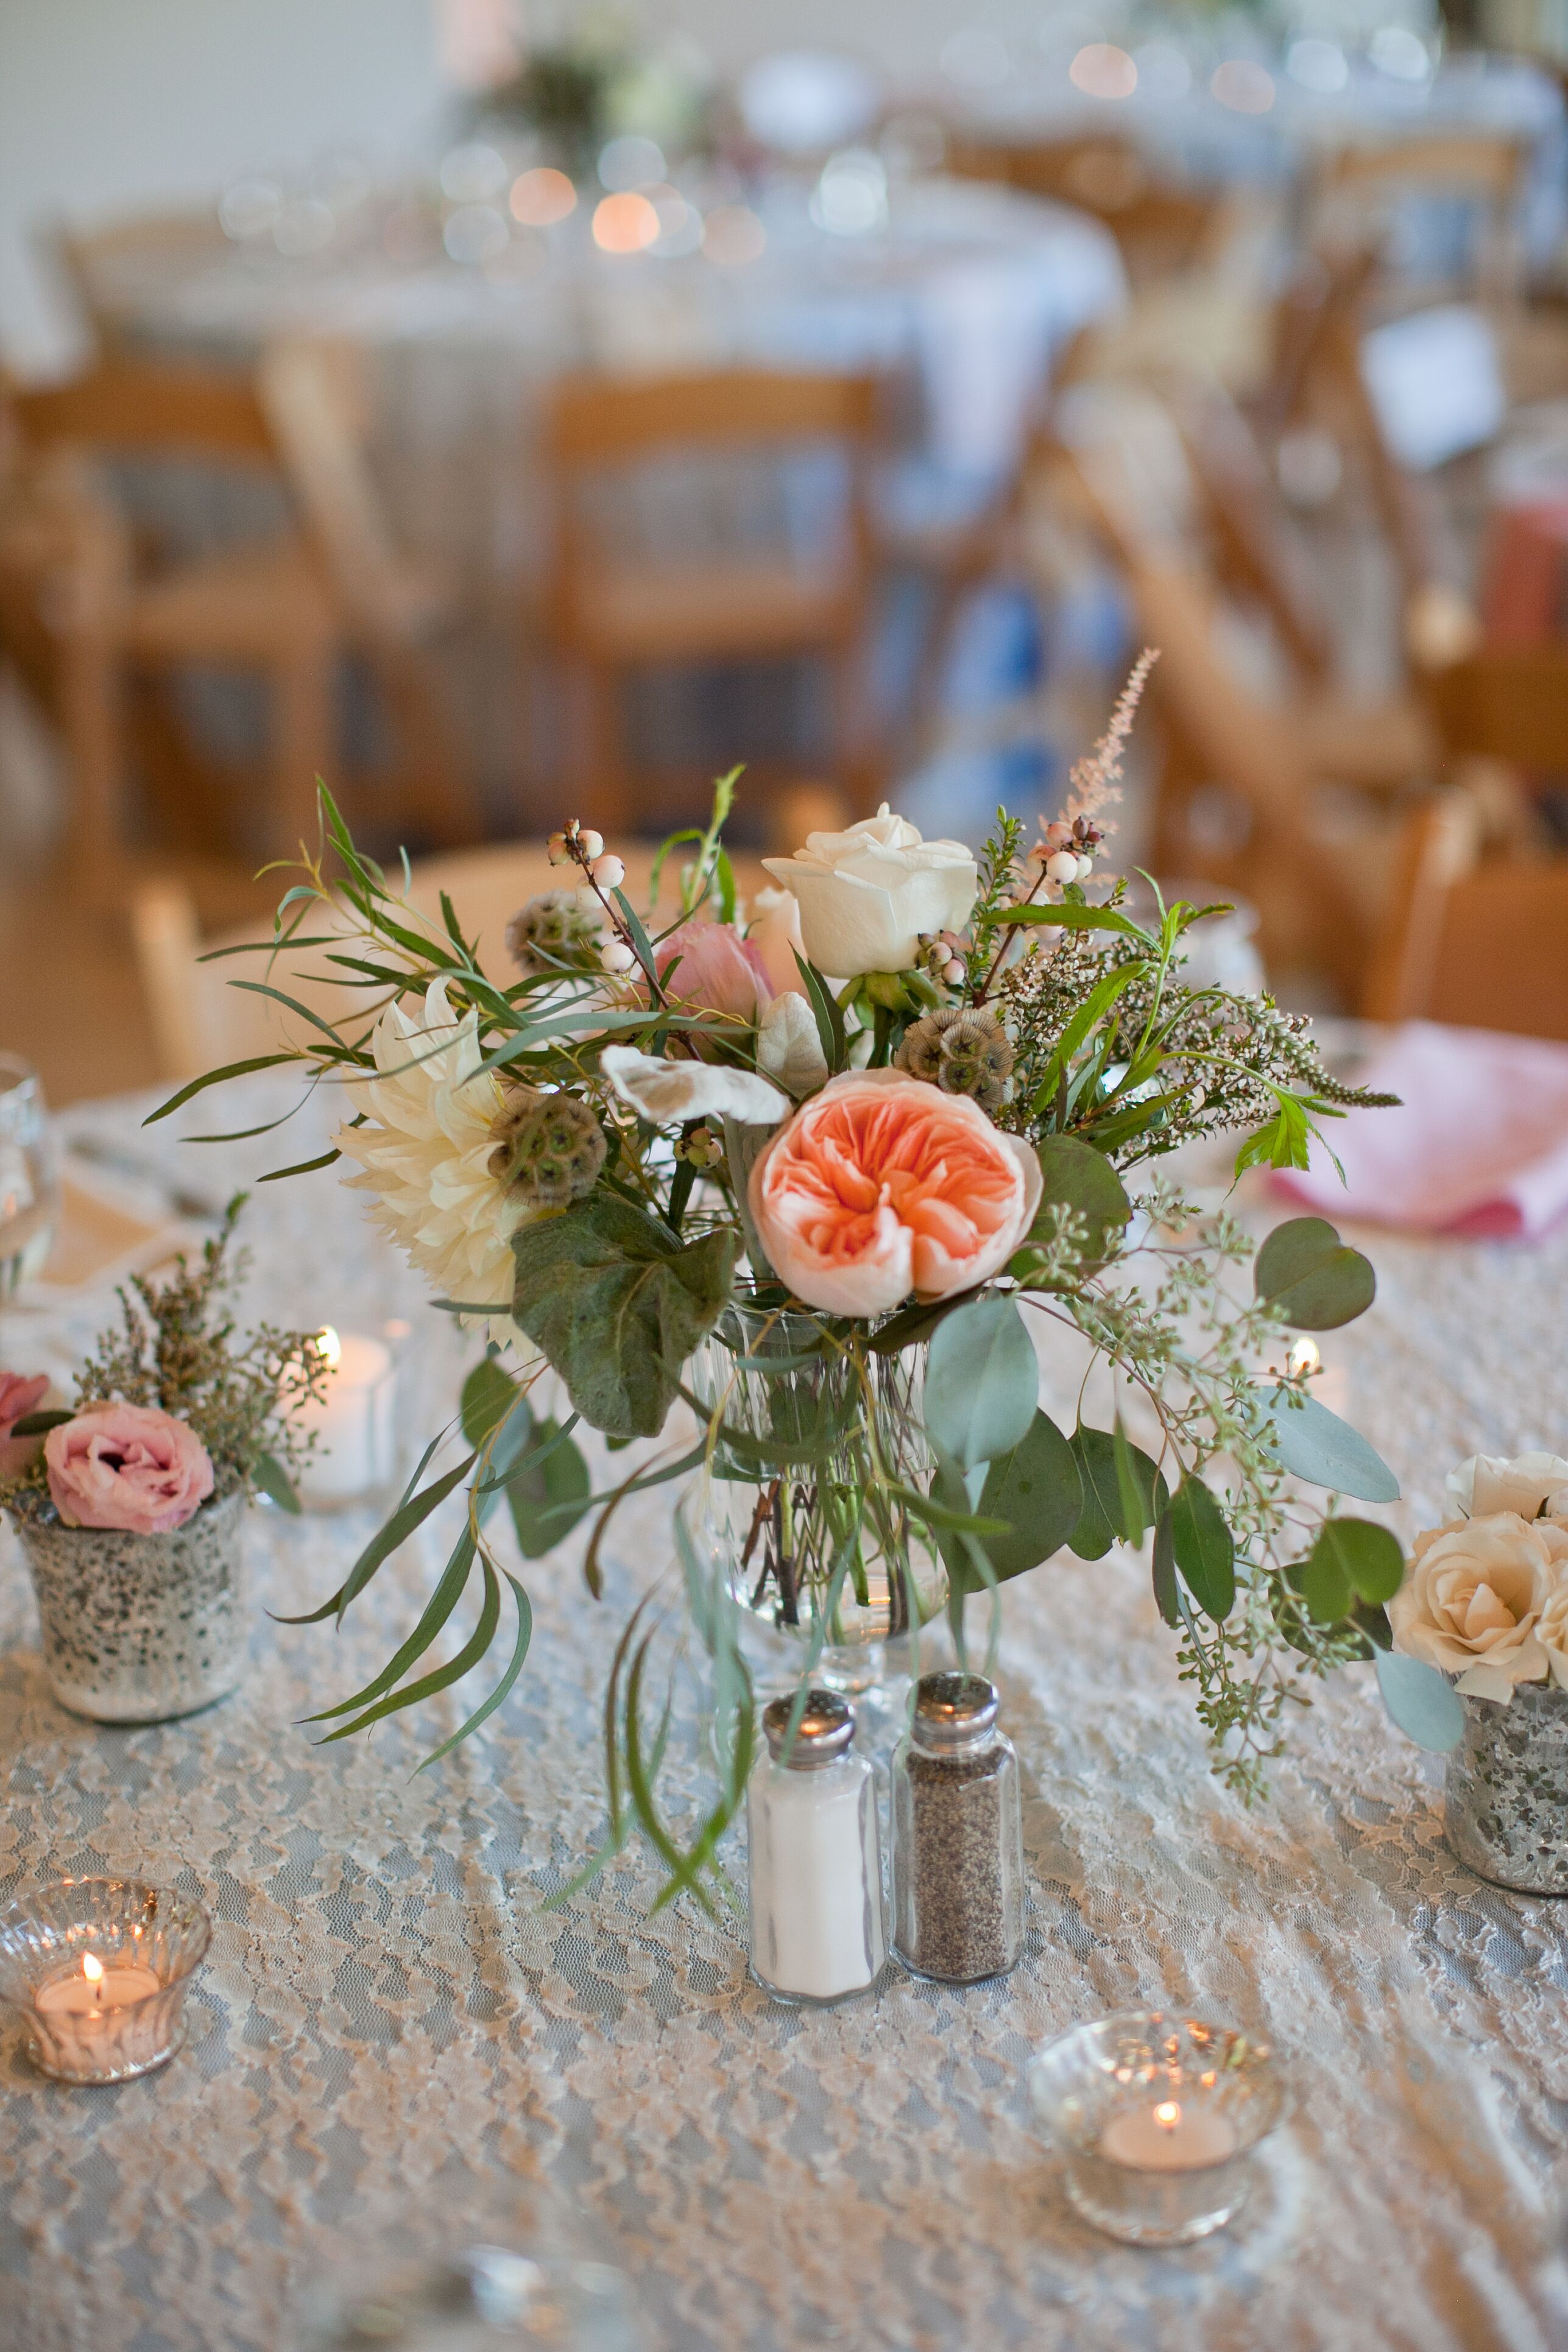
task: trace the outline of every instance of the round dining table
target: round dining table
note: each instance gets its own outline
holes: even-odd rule
[[[205,1714],[131,1729],[79,1720],[51,1700],[20,1548],[0,1538],[0,1892],[10,1901],[64,1874],[131,1873],[197,1897],[213,1917],[212,1949],[188,1999],[189,2043],[164,2070],[113,2088],[68,2088],[37,2074],[9,2032],[0,2052],[0,2345],[21,2352],[280,2352],[300,2303],[356,2247],[389,2261],[441,2214],[450,2233],[541,2214],[623,2275],[647,2352],[1557,2352],[1568,2339],[1562,2200],[1568,2133],[1568,1906],[1482,1884],[1444,1845],[1440,1765],[1392,1729],[1366,1667],[1335,1675],[1291,1715],[1267,1799],[1248,1807],[1216,1778],[1139,1555],[1057,1559],[1006,1588],[998,1681],[1023,1771],[1027,1935],[1013,1975],[961,1990],[889,1971],[870,1997],[821,2011],[777,2004],[751,1979],[734,1903],[653,1905],[663,1870],[636,1840],[588,1884],[577,1875],[605,1833],[599,1717],[606,1668],[629,1607],[658,1583],[676,1610],[667,1487],[639,1496],[612,1525],[602,1601],[583,1581],[584,1531],[523,1567],[535,1622],[526,1667],[506,1705],[431,1771],[414,1769],[487,1690],[495,1663],[409,1716],[331,1747],[303,1720],[377,1672],[403,1635],[452,1538],[439,1517],[384,1568],[334,1632],[280,1622],[322,1601],[374,1529],[371,1515],[248,1517],[255,1623],[247,1680]],[[1251,2201],[1228,2230],[1180,2252],[1116,2246],[1075,2216],[1031,2116],[1024,2068],[1050,2036],[1109,2011],[1164,2004],[1267,2038],[1290,2088]],[[1400,1475],[1402,1536],[1440,1519],[1444,1474],[1468,1453],[1563,1446],[1568,1412],[1561,1319],[1568,1234],[1532,1246],[1359,1232],[1380,1276],[1373,1310],[1322,1347],[1352,1415]],[[462,1339],[329,1171],[257,1188],[245,1213],[247,1318],[374,1331],[401,1318],[413,1424],[437,1427],[479,1342]],[[117,1180],[146,1212],[169,1182],[212,1198],[314,1148],[308,1112],[277,1139],[195,1146],[179,1134],[258,1126],[292,1097],[260,1076],[144,1129],[147,1097],[78,1105],[60,1133],[142,1172]],[[74,1292],[34,1290],[0,1318],[0,1361],[63,1377],[113,1307],[106,1276]],[[687,1824],[710,1787],[697,1708],[683,1683],[672,1721],[663,1801]],[[1042,1360],[1044,1402],[1070,1414],[1066,1366]],[[638,1456],[593,1452],[596,1486],[617,1484]],[[721,1854],[733,1889],[744,1889],[743,1838],[731,1832]],[[1283,1213],[1258,1188],[1240,1196],[1255,1227]]]

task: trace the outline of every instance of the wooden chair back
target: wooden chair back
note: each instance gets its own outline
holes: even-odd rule
[[[184,267],[219,257],[229,249],[215,207],[111,219],[92,227],[56,220],[37,232],[37,242],[68,289],[100,357],[123,352],[126,343],[121,310],[113,297],[113,273],[129,263],[170,261]]]
[[[1097,131],[1069,138],[1038,142],[949,142],[947,167],[960,176],[997,181],[1031,194],[1091,213],[1111,231],[1131,276],[1142,280],[1185,269],[1213,257],[1233,215],[1223,191],[1184,188],[1156,180],[1137,143],[1120,132]]]
[[[1513,219],[1530,152],[1527,144],[1500,131],[1435,130],[1367,145],[1348,145],[1331,153],[1320,166],[1309,201],[1310,235],[1314,242],[1374,235],[1393,206],[1412,196],[1470,203],[1481,215],[1482,227],[1463,287],[1475,293],[1508,297],[1517,292],[1521,258]]]
[[[1568,647],[1547,646],[1512,648],[1481,648],[1464,658],[1429,672],[1421,683],[1445,747],[1450,758],[1477,758],[1501,761],[1531,776],[1568,782]]]
[[[832,439],[858,446],[868,441],[877,425],[878,386],[873,376],[737,369],[649,379],[618,381],[595,376],[567,378],[557,386],[547,425],[547,450],[554,466],[568,472],[627,463],[659,451],[679,448],[781,445]]]
[[[1476,815],[1463,793],[1433,797],[1411,815],[1402,842],[1388,915],[1369,970],[1362,1007],[1365,1018],[1390,1023],[1416,1018],[1568,1041],[1568,858],[1479,860]]]
[[[64,383],[10,392],[8,402],[25,446],[37,450],[73,446],[120,456],[188,456],[193,454],[245,464],[276,465],[277,448],[272,428],[254,384],[243,374],[203,366],[112,358]]]

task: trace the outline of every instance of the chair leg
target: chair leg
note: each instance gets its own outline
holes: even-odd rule
[[[584,664],[583,675],[586,696],[587,781],[582,814],[608,837],[623,836],[637,814],[632,806],[632,781],[626,762],[625,723],[620,689],[622,674],[612,665],[591,661]]]
[[[317,836],[317,782],[332,782],[332,691],[335,649],[329,640],[315,640],[292,647],[274,669],[274,788],[271,831],[279,854],[290,855]]]
[[[68,636],[62,646],[60,677],[63,717],[73,784],[70,832],[71,854],[89,898],[111,897],[125,845],[123,804],[125,772],[124,687],[121,654],[109,639],[95,630]]]

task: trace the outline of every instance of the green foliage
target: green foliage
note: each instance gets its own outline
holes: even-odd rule
[[[1381,1694],[1391,1719],[1414,1743],[1432,1752],[1447,1753],[1458,1745],[1466,1727],[1463,1706],[1444,1674],[1425,1662],[1397,1652],[1379,1652],[1374,1662]]]
[[[1039,1366],[1017,1307],[1009,1297],[992,1295],[974,1299],[946,1318],[933,1331],[929,1345],[923,1400],[925,1428],[936,1453],[966,1470],[1006,1455],[1023,1442],[1036,1416]]]
[[[1342,1327],[1368,1309],[1375,1296],[1375,1273],[1364,1255],[1342,1243],[1337,1230],[1324,1219],[1305,1217],[1286,1221],[1269,1234],[1259,1249],[1254,1266],[1255,1295],[1272,1303],[1286,1323],[1300,1329],[1322,1330]]]
[[[1030,1428],[1017,1446],[991,1463],[977,1508],[980,1516],[1009,1524],[1006,1536],[983,1538],[983,1546],[997,1580],[1005,1580],[1032,1570],[1061,1549],[1074,1534],[1082,1508],[1082,1485],[1071,1445],[1043,1411],[1037,1410]]]
[[[1176,1568],[1201,1609],[1218,1623],[1229,1615],[1236,1598],[1235,1540],[1219,1502],[1202,1480],[1189,1474],[1179,1486],[1165,1516],[1169,1525],[1172,1552]]]
[[[1026,1239],[1009,1268],[1018,1281],[1043,1288],[1066,1288],[1100,1271],[1111,1256],[1132,1213],[1131,1204],[1111,1162],[1096,1148],[1070,1135],[1058,1134],[1045,1136],[1037,1147],[1043,1178],[1043,1194]],[[1081,1244],[1064,1261],[1053,1258],[1052,1244],[1077,1237]]]
[[[1281,1467],[1295,1476],[1335,1492],[1378,1503],[1399,1500],[1399,1486],[1392,1472],[1360,1433],[1311,1398],[1281,1384],[1269,1396],[1273,1450]]]
[[[1319,1624],[1333,1623],[1349,1615],[1356,1600],[1375,1606],[1392,1600],[1403,1581],[1404,1559],[1400,1545],[1391,1531],[1378,1523],[1333,1516],[1323,1522],[1302,1570],[1301,1592],[1310,1613]]]
[[[718,1229],[685,1245],[642,1211],[601,1192],[565,1213],[521,1229],[512,1242],[517,1274],[514,1318],[562,1375],[574,1407],[592,1425],[614,1434],[647,1437],[658,1433],[678,1390],[682,1366],[728,1304],[742,1241],[733,1230]]]
[[[1112,1433],[1080,1424],[1069,1443],[1081,1484],[1082,1505],[1079,1518],[1068,1540],[1071,1549],[1086,1561],[1102,1558],[1115,1539],[1140,1544],[1147,1528],[1163,1516],[1169,1499],[1166,1481],[1155,1463],[1119,1430]]]

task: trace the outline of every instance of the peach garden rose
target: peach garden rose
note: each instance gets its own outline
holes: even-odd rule
[[[1501,1511],[1417,1535],[1405,1583],[1388,1607],[1395,1647],[1458,1678],[1456,1687],[1464,1694],[1507,1704],[1519,1682],[1545,1680],[1551,1663],[1540,1632],[1542,1617],[1568,1579],[1568,1530],[1549,1521],[1528,1522],[1513,1511]]]
[[[50,1496],[68,1527],[119,1530],[147,1535],[171,1532],[184,1525],[214,1490],[214,1468],[206,1450],[187,1424],[155,1408],[112,1402],[92,1406],[49,1432],[43,1449]]]
[[[1026,1141],[998,1130],[971,1098],[948,1095],[896,1069],[881,1068],[837,1076],[805,1105],[772,1141],[752,1170],[749,1202],[763,1247],[778,1274],[805,1304],[828,1312],[868,1318],[894,1308],[911,1294],[935,1300],[971,1288],[1003,1269],[1029,1227],[1043,1188],[1038,1159]]]

